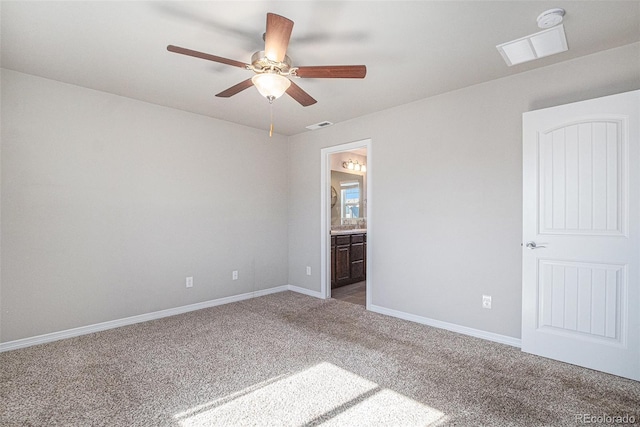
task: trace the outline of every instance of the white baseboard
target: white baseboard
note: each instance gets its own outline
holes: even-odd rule
[[[8,351],[51,342],[63,339],[74,337],[138,323],[162,318],[202,309],[244,300],[293,289],[290,289],[291,285],[283,285],[277,287],[231,296],[173,308],[158,311],[100,323],[41,335],[7,342],[0,344],[0,352]]]
[[[508,345],[519,348],[521,347],[521,341],[520,339],[471,328],[450,323],[424,317],[370,304],[367,309],[374,312],[387,315],[422,324],[458,333],[475,337]]]
[[[0,344],[0,352],[13,350],[51,342],[106,330],[185,313],[189,312],[258,297],[288,290],[317,298],[323,299],[321,292],[308,289],[293,285],[283,285],[276,287],[202,302],[129,317],[36,336],[7,342]],[[506,336],[457,325],[411,314],[370,304],[367,309],[371,311],[410,321],[488,340],[521,348],[521,340]]]
[[[521,341],[520,339],[467,327],[411,314],[371,304],[366,309],[374,312],[395,317],[414,322],[471,336],[520,348],[521,346]],[[292,291],[322,299],[322,294],[318,291],[314,291],[304,288],[288,284],[287,288]]]
[[[321,292],[311,290],[297,286],[288,284],[290,285],[287,286],[288,290],[292,291],[306,295],[317,298],[323,299]]]

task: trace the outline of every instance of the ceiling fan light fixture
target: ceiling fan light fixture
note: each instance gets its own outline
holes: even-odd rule
[[[281,75],[274,73],[265,73],[257,74],[250,79],[260,94],[271,101],[280,97],[284,94],[289,87],[291,83],[289,79]]]

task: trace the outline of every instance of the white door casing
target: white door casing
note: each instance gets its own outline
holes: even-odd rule
[[[633,379],[640,380],[640,90],[531,112],[523,114],[523,294],[522,347],[523,351]]]
[[[331,184],[331,165],[330,156],[337,153],[364,148],[367,153],[367,169],[366,202],[365,206],[367,223],[367,248],[366,258],[370,261],[374,242],[373,223],[372,216],[373,166],[372,139],[364,139],[321,149],[321,225],[320,230],[321,238],[321,287],[320,294],[323,299],[329,298],[331,294],[330,234],[331,228],[331,210],[330,206]],[[370,309],[372,302],[372,295],[375,291],[373,268],[371,261],[366,263],[366,308]]]

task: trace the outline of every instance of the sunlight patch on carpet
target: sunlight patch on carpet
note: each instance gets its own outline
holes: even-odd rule
[[[250,425],[290,425],[315,424],[363,426],[380,425],[437,425],[448,419],[443,413],[391,390],[382,388],[375,383],[327,362],[323,362],[303,371],[287,376],[281,376],[203,405],[199,405],[175,416],[181,427]]]
[[[436,426],[445,422],[447,418],[443,413],[400,394],[388,389],[382,389],[381,391],[339,414],[322,424],[324,426],[373,426],[377,425],[428,426]]]

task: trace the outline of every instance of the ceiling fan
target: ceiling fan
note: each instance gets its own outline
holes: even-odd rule
[[[230,97],[252,86],[256,86],[258,91],[271,102],[286,93],[305,107],[318,102],[288,77],[309,78],[364,78],[366,74],[366,65],[316,66],[307,66],[293,67],[290,59],[286,54],[294,22],[282,16],[272,13],[267,13],[266,30],[264,34],[265,50],[256,52],[252,56],[250,64],[172,45],[167,46],[168,51],[204,59],[253,71],[255,75],[217,94],[218,97]]]

